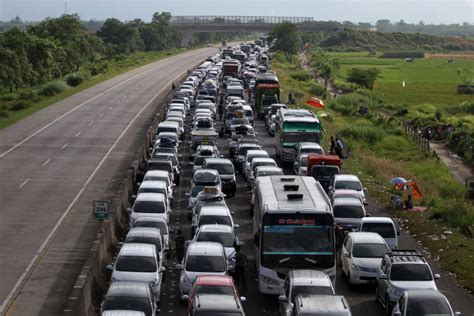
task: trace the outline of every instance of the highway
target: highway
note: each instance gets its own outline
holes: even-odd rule
[[[246,315],[279,315],[278,297],[260,294],[258,290],[255,266],[255,254],[253,245],[252,224],[252,218],[249,214],[249,203],[246,183],[242,175],[237,175],[237,196],[225,199],[230,210],[234,212],[233,220],[240,226],[237,232],[239,239],[245,243],[242,249],[249,259],[247,275],[247,289],[240,294],[248,299],[244,304]],[[375,287],[371,285],[354,286],[349,287],[347,280],[342,277],[340,265],[337,266],[336,293],[340,295],[344,295],[348,300],[354,316],[373,316],[384,315],[384,311],[380,304],[375,301]],[[184,142],[181,149],[184,158],[182,171],[181,184],[175,188],[175,202],[170,222],[170,228],[176,230],[181,229],[186,239],[191,239],[190,223],[187,218],[187,198],[184,194],[189,193],[192,168],[189,164],[189,142]],[[176,259],[170,260],[162,289],[161,304],[161,315],[176,315],[183,316],[187,315],[187,307],[178,300],[179,279],[180,271],[175,269]],[[471,295],[457,285],[451,276],[440,269],[433,260],[428,259],[434,273],[441,273],[441,279],[436,281],[440,290],[447,295],[455,310],[462,312],[462,315],[474,316],[474,303]],[[255,130],[258,134],[259,144],[278,162],[275,155],[274,138],[268,136],[263,121],[256,120],[254,126]],[[423,252],[423,250],[411,236],[402,230],[399,241],[401,249],[417,249]],[[370,204],[367,211],[373,216],[391,216],[384,211],[384,206],[376,203],[369,197]],[[227,137],[218,139],[218,146],[221,155],[229,156]],[[294,174],[292,169],[285,167],[285,174]],[[220,130],[220,121],[215,129]]]
[[[128,167],[156,109],[157,100],[169,91],[171,83],[186,71],[216,52],[216,48],[203,48],[164,59],[118,76],[72,96],[34,114],[11,126],[0,131],[0,199],[1,203],[0,222],[2,226],[0,238],[0,313],[11,315],[45,315],[62,314],[64,305],[95,237],[97,225],[91,218],[92,199],[109,199],[117,189],[117,185]]]

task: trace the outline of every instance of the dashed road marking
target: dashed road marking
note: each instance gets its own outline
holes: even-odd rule
[[[31,178],[27,178],[24,182],[20,184],[19,189],[23,189],[21,188],[28,183],[30,179]]]
[[[100,118],[101,117],[105,114],[103,113],[104,112],[100,113],[98,117]]]
[[[43,167],[47,165],[51,160],[51,158],[47,159],[42,165]]]
[[[70,143],[65,143],[61,148],[61,150],[64,150],[69,144]]]
[[[80,132],[76,133],[74,137],[77,137],[81,135],[82,133],[82,131],[78,131]]]
[[[88,126],[92,126],[94,123],[94,121],[90,121],[88,125]]]

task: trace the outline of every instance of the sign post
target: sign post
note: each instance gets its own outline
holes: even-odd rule
[[[96,220],[101,220],[99,221],[105,220],[109,218],[109,215],[110,201],[106,200],[94,200],[93,203],[93,219]]]

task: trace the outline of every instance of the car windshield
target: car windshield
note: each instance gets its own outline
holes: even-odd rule
[[[433,279],[432,275],[430,270],[426,264],[402,264],[393,264],[390,274],[390,280],[395,281],[432,281]]]
[[[231,125],[245,125],[249,124],[249,120],[246,118],[234,118],[233,120],[232,118]]]
[[[394,227],[391,223],[364,223],[362,227],[361,231],[368,232],[375,232],[382,236],[384,238],[394,238],[396,237],[396,233]]]
[[[331,287],[327,286],[296,286],[292,288],[291,295],[291,301],[293,302],[296,296],[301,294],[316,295],[334,295],[334,293]]]
[[[362,207],[358,206],[346,205],[337,205],[333,207],[333,209],[334,217],[339,218],[361,218],[365,216],[364,212]]]
[[[219,176],[214,173],[203,171],[205,172],[198,172],[194,175],[193,179],[193,183],[198,184],[202,184],[215,185],[219,183]]]
[[[247,151],[256,149],[260,149],[260,147],[258,146],[246,146],[239,148],[238,155],[244,155],[248,152]]]
[[[144,221],[138,220],[134,222],[134,227],[142,227],[157,228],[159,229],[161,234],[164,235],[164,234],[168,234],[168,226],[164,223],[166,222],[148,221]]]
[[[429,299],[419,299],[413,300],[415,299],[408,300],[406,316],[418,316],[422,315],[441,316],[451,316],[452,312],[446,300],[442,299]]]
[[[192,315],[201,316],[241,316],[244,315],[240,312],[232,312],[206,311],[198,311]]]
[[[216,242],[220,243],[225,247],[233,247],[234,245],[234,234],[230,233],[220,232],[200,232],[196,239],[196,241],[203,241]]]
[[[320,137],[318,133],[314,132],[287,132],[282,135],[282,143],[295,143],[307,141],[318,141]]]
[[[307,156],[306,157],[302,157],[300,160],[300,166],[303,167],[307,167],[307,165],[308,161]]]
[[[155,272],[157,268],[155,260],[153,257],[135,256],[119,256],[117,260],[115,268],[117,271],[132,272]]]
[[[354,244],[353,249],[353,257],[362,258],[383,258],[385,254],[389,251],[388,247],[384,244],[378,243],[361,243],[359,244]]]
[[[161,193],[167,195],[167,190],[165,188],[161,188],[145,187],[141,187],[138,191],[137,193]]]
[[[231,226],[232,224],[231,220],[229,216],[211,215],[204,215],[206,216],[201,216],[199,222],[199,226],[201,226],[207,224],[219,224]]]
[[[194,165],[195,166],[202,166],[206,158],[209,158],[209,156],[197,156],[196,158],[195,156],[194,163],[193,161]]]
[[[314,177],[330,178],[337,174],[339,174],[339,168],[336,166],[314,166],[311,171],[311,175]]]
[[[133,211],[137,213],[165,213],[165,208],[164,204],[159,202],[153,201],[136,201],[133,206]]]
[[[216,163],[214,164],[207,164],[206,168],[209,169],[213,169],[217,170],[219,174],[234,174],[234,169],[233,164],[229,163]]]
[[[169,185],[169,181],[170,181],[168,176],[164,177],[158,176],[149,176],[151,175],[144,177],[143,181],[161,181],[166,182],[167,185]]]
[[[359,181],[339,181],[341,180],[337,181],[336,180],[335,187],[336,190],[341,189],[346,189],[360,191],[362,190],[362,187]]]
[[[197,286],[196,287],[196,294],[204,294],[233,295],[235,294],[233,288],[230,286],[207,285],[199,285]]]
[[[186,271],[197,272],[225,272],[226,268],[226,264],[224,258],[220,256],[200,256],[190,255],[186,260]]]
[[[148,316],[152,316],[152,308],[150,299],[146,297],[119,296],[114,297],[106,297],[103,303],[102,307],[103,311],[124,310],[133,310],[140,311],[144,313]]]
[[[148,170],[162,170],[170,172],[174,171],[173,170],[172,164],[168,161],[157,161],[150,163],[148,167]]]

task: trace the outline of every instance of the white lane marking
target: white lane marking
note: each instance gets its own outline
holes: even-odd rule
[[[92,122],[89,122],[88,126],[92,126],[94,123],[94,121],[90,121]]]
[[[126,96],[121,97],[125,100],[126,98],[127,100],[127,96]]]
[[[140,87],[137,87],[136,90],[140,90]]]
[[[74,137],[77,137],[81,135],[82,133],[82,131],[78,131],[80,132],[76,133]]]
[[[100,118],[101,117],[105,114],[104,113],[100,113],[98,117]]]
[[[51,158],[47,159],[42,165],[43,167],[47,165],[51,160]]]
[[[155,94],[134,117],[128,124],[116,140],[91,174],[85,182],[80,190],[74,198],[53,228],[44,241],[14,286],[0,307],[0,316],[4,313],[10,302],[16,294],[18,290],[30,273],[31,270],[36,263],[38,259],[42,257],[43,253],[57,232],[60,226],[68,215],[77,201],[85,190],[87,186],[114,149],[132,125],[137,119],[153,102],[156,97],[168,87],[164,87]]]
[[[78,105],[67,112],[58,117],[51,122],[40,128],[33,133],[22,140],[1,154],[0,153],[0,158],[4,157],[9,153],[25,143],[38,134],[63,118],[72,113],[96,99],[131,80],[135,79],[137,77],[163,66],[163,63],[159,63],[155,66],[141,72],[107,89],[88,100]],[[126,96],[123,98],[126,99]]]
[[[108,110],[112,110],[113,108],[111,105],[108,109]]]
[[[69,144],[70,143],[65,143],[61,148],[61,150],[64,150]]]
[[[24,182],[19,185],[19,189],[23,189],[21,188],[28,183],[30,179],[31,178],[27,178]]]

